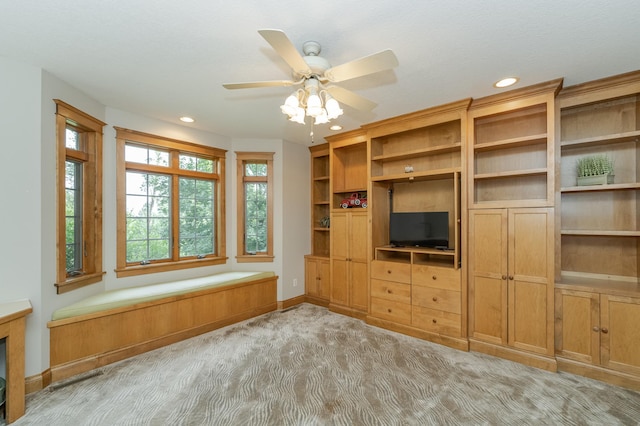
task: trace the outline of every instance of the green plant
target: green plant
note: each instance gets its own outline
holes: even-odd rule
[[[613,161],[606,153],[601,155],[597,155],[589,156],[578,159],[577,164],[577,173],[578,177],[605,175],[609,174],[613,175],[614,171],[613,166]]]

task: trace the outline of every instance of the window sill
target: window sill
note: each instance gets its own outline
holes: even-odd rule
[[[271,255],[237,255],[236,258],[237,263],[257,263],[262,262],[266,263],[269,262],[273,262],[275,256]]]
[[[118,278],[141,275],[160,272],[164,272],[199,267],[217,265],[226,263],[227,257],[216,257],[212,258],[186,260],[175,262],[153,263],[146,265],[139,265],[127,266],[123,268],[116,268],[115,271]]]
[[[76,277],[70,278],[63,282],[54,284],[57,289],[57,294],[62,294],[82,287],[102,281],[102,277],[107,273],[105,272],[100,272],[98,273],[88,274]]]

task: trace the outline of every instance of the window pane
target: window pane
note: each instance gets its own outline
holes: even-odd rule
[[[247,253],[267,252],[267,183],[245,183],[245,246]]]
[[[149,148],[144,146],[132,144],[126,144],[125,149],[125,161],[147,164],[162,166],[169,166],[169,152]]]
[[[138,262],[146,260],[170,259],[170,211],[171,197],[170,184],[171,180],[170,176],[156,174],[133,172],[126,172],[126,197],[127,227],[126,231],[127,241],[127,251],[126,256],[127,262]]]
[[[70,148],[76,150],[81,150],[80,141],[80,135],[75,129],[68,127],[66,129],[66,135],[65,146],[66,148]]]
[[[179,178],[180,198],[179,202],[180,222],[179,239],[180,240],[180,257],[204,255],[214,253],[214,193],[213,182],[202,180],[186,178]]]
[[[214,169],[214,161],[210,159],[202,158],[197,156],[184,154],[179,154],[179,160],[180,168],[184,170],[191,170],[209,173],[213,173]]]
[[[82,255],[83,233],[82,223],[83,211],[82,194],[82,175],[83,167],[82,163],[71,161],[65,161],[65,237],[66,269],[67,273],[79,271],[83,270]]]
[[[245,176],[267,176],[267,164],[263,163],[245,163]]]

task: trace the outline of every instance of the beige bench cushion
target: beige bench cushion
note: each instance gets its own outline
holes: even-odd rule
[[[242,283],[262,279],[274,277],[274,272],[226,272],[209,276],[179,281],[107,291],[87,298],[66,307],[56,310],[52,316],[52,320],[57,320],[136,304],[155,300],[163,298],[216,287]]]

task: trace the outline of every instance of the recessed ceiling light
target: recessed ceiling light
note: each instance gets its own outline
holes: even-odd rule
[[[342,130],[342,126],[338,125],[333,125],[329,128],[334,131]]]
[[[192,123],[196,121],[192,118],[187,116],[182,116],[181,118],[180,116],[180,121],[187,123]]]
[[[494,87],[498,88],[502,88],[510,86],[518,82],[519,80],[518,78],[514,77],[509,77],[500,80],[495,83],[494,82]]]

